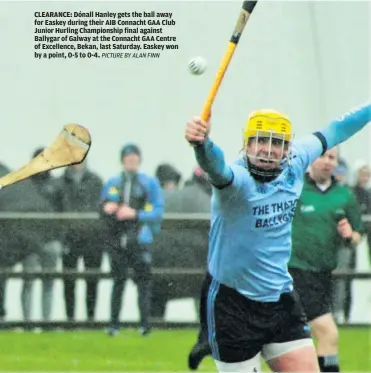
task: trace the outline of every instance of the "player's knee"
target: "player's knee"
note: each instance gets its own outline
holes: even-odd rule
[[[216,360],[214,360],[219,373],[245,373],[250,372],[252,373],[261,372],[261,365],[260,354],[259,352],[256,356],[251,359],[245,361],[239,362],[228,363]]]
[[[336,325],[331,318],[325,322],[317,323],[313,323],[312,328],[312,332],[315,337],[321,342],[325,343],[332,346],[337,346],[338,342],[339,336],[338,330]]]
[[[338,345],[339,334],[337,329],[335,328],[329,328],[327,333],[324,333],[322,336],[322,341],[326,343],[328,345],[332,347],[337,347]]]

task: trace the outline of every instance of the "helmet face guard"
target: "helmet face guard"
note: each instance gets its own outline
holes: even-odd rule
[[[291,144],[293,136],[291,130],[291,124],[287,116],[272,110],[262,110],[251,114],[247,122],[244,132],[244,143],[245,155],[248,167],[251,173],[258,176],[263,181],[268,181],[274,179],[281,173],[284,166],[290,159],[291,151]],[[261,164],[275,164],[277,167],[265,167]],[[259,152],[259,145],[264,144],[264,152]],[[260,162],[261,166],[256,165]]]
[[[275,163],[279,162],[286,157],[286,154],[289,149],[290,145],[290,141],[285,140],[284,136],[283,136],[272,131],[267,132],[258,130],[255,137],[250,137],[247,145],[252,145],[253,149],[250,150],[247,155],[249,158],[253,158],[268,163]],[[258,154],[259,148],[259,144],[264,143],[268,149],[264,154]],[[274,148],[274,152],[272,152],[272,148]]]

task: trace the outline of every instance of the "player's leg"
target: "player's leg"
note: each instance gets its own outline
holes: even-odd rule
[[[317,351],[318,359],[322,372],[339,372],[338,345],[338,330],[331,313],[328,313],[315,318],[310,323],[313,336],[317,339]]]
[[[208,342],[207,337],[204,330],[200,327],[198,334],[198,338],[196,343],[192,348],[189,354],[188,359],[188,366],[190,370],[197,370],[200,364],[204,358],[210,355],[211,355],[211,349]]]
[[[305,338],[303,339],[289,342],[268,344],[266,347],[263,347],[263,356],[272,371],[277,372],[313,372],[315,373],[320,372],[319,366],[317,360],[316,351],[313,342],[310,338]]]
[[[281,321],[276,330],[276,332],[271,341],[262,348],[262,356],[268,364],[272,371],[277,372],[320,372],[315,349],[310,333],[305,314],[298,295],[295,291],[281,296],[280,302],[281,308],[277,309],[277,313],[281,313]]]
[[[331,315],[332,291],[333,282],[331,272],[319,272],[303,271],[299,270],[295,271],[290,271],[294,280],[294,287],[300,295],[300,299],[302,304],[313,335],[317,340],[317,353],[319,365],[322,372],[339,372],[338,344],[338,333],[336,325]]]
[[[192,348],[189,354],[188,359],[188,366],[190,370],[197,370],[199,365],[206,356],[211,355],[211,349],[209,345],[208,338],[207,330],[206,307],[208,292],[208,282],[206,278],[202,285],[199,306],[200,327],[198,334],[198,339],[196,343]]]
[[[261,372],[261,362],[260,353],[257,354],[257,355],[252,358],[245,361],[228,363],[215,360],[215,363],[219,373],[254,373]]]

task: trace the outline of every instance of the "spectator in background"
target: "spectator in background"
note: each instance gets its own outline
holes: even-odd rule
[[[29,255],[22,262],[23,270],[29,272],[34,272],[40,268],[43,271],[56,271],[57,267],[57,262],[62,253],[62,246],[57,236],[49,237],[45,243],[42,243],[42,247],[40,252]],[[45,208],[44,212],[56,212],[61,210],[60,191],[55,178],[52,177],[50,170],[42,173],[34,175],[30,177],[30,192],[38,195],[39,198],[45,200]],[[54,285],[54,279],[44,278],[42,281],[42,319],[50,322],[52,310]],[[32,302],[35,280],[24,280],[22,290],[22,306],[24,317],[26,321],[31,319]],[[31,158],[38,156],[45,148],[37,148]]]
[[[180,187],[180,184],[182,177],[179,171],[175,169],[176,168],[169,164],[160,164],[157,168],[155,174],[160,183],[163,193],[164,199],[165,201],[172,197],[170,196],[175,193],[176,194]]]
[[[190,179],[186,181],[185,186],[193,187],[197,190],[201,190],[205,193],[210,197],[211,197],[212,193],[212,188],[210,183],[205,172],[203,171],[201,167],[197,166],[194,170],[194,171],[191,178]],[[210,210],[210,206],[209,205],[208,211]],[[198,193],[196,194],[200,195],[202,194]],[[204,201],[203,196],[202,199]],[[210,200],[209,203],[210,205]]]
[[[5,164],[1,163],[0,164],[0,177],[2,177],[9,173],[10,171],[10,170]]]
[[[46,243],[56,238],[51,230],[41,229],[39,224],[30,221],[27,226],[21,229],[15,228],[12,222],[4,222],[0,227],[0,241],[1,259],[2,267],[10,268],[18,263],[23,263],[23,271],[35,271],[41,263],[45,264],[43,259],[50,264],[50,257],[58,254],[55,252],[49,252],[50,247]],[[9,186],[0,192],[0,211],[5,212],[49,212],[54,211],[54,205],[47,195],[42,193],[32,177]],[[31,320],[32,316],[34,285],[34,280],[24,280],[22,288],[21,301],[23,315],[26,322]],[[42,310],[44,318],[50,317],[52,298],[52,286],[50,282],[43,282],[43,295]]]
[[[194,268],[205,267],[208,245],[208,231],[197,228],[183,228],[175,231],[171,230],[163,230],[154,243],[155,249],[154,265],[162,267],[175,267]],[[205,173],[201,169],[200,167],[196,167],[192,174],[191,178],[185,182],[183,188],[172,190],[170,194],[165,192],[165,213],[210,213],[210,207],[211,189]],[[154,281],[153,311],[152,316],[164,318],[166,307],[166,303],[171,299],[192,297],[196,300],[197,310],[201,284],[190,279],[185,285],[184,282],[177,282],[177,278],[165,278],[157,277]]]
[[[99,212],[100,195],[103,184],[102,179],[88,168],[86,159],[83,163],[67,167],[60,179],[60,185],[62,192],[62,208],[64,212]],[[80,226],[71,226],[64,238],[63,269],[68,270],[77,269],[78,259],[82,257],[85,269],[94,270],[99,270],[101,266],[103,251],[103,242],[99,239],[101,236],[99,231],[94,234],[85,230]],[[87,317],[89,321],[93,321],[95,311],[97,295],[98,279],[91,278],[86,281],[86,305]],[[66,311],[67,318],[72,321],[75,317],[75,291],[76,279],[64,279],[64,291]]]
[[[338,343],[338,331],[332,315],[333,282],[332,277],[332,272],[337,266],[339,249],[346,244],[354,250],[359,243],[363,232],[360,210],[354,195],[350,189],[336,181],[333,175],[334,170],[337,165],[337,148],[333,147],[314,161],[304,181],[304,186],[297,207],[295,216],[293,220],[291,258],[288,264],[289,270],[294,282],[294,287],[299,294],[313,334],[317,341],[317,352],[319,364],[322,372],[339,372]]]
[[[177,189],[179,186],[182,177],[181,175],[172,165],[168,164],[160,164],[157,168],[155,174],[155,175],[159,181],[162,189],[166,191],[166,190],[170,190]]]
[[[345,278],[347,279],[337,279],[335,282],[335,287],[333,308],[335,320],[339,323],[348,323],[350,317],[352,301],[352,279]],[[353,191],[360,206],[361,214],[371,214],[371,196],[367,187],[370,180],[370,169],[364,162],[358,163],[355,168],[355,178]],[[337,269],[342,270],[355,270],[356,268],[357,251],[353,249],[350,245],[345,244],[338,250],[338,265]],[[365,230],[369,247],[370,247],[370,227],[369,223],[365,223]],[[349,181],[348,185],[352,183]]]
[[[191,179],[186,182],[184,188],[187,192],[188,198],[185,199],[187,200],[191,199],[193,194],[198,195],[193,204],[194,207],[199,206],[199,211],[195,210],[194,212],[199,212],[210,213],[210,201],[212,193],[212,186],[208,179],[206,174],[201,167],[197,166],[194,171]],[[206,341],[208,340],[207,331],[201,322],[201,327],[199,330],[197,341],[192,348],[188,356],[188,366],[190,370],[196,370],[204,357],[211,354],[211,350],[209,345]],[[205,294],[201,290],[201,283],[198,286],[199,290],[198,295],[200,301],[195,302],[201,316],[205,311],[199,307],[205,303]],[[206,263],[206,258],[208,246],[208,234],[203,237],[202,251],[204,256],[202,263]],[[200,231],[198,231],[198,235],[204,234]]]
[[[204,171],[198,166],[194,170],[190,179],[186,180],[183,187],[175,193],[169,194],[165,201],[166,212],[191,213],[209,213],[210,211],[211,186]]]
[[[5,303],[6,291],[6,282],[7,282],[6,278],[0,277],[0,321],[4,320],[4,319],[6,315]],[[2,163],[0,163],[0,177],[4,176],[10,172],[10,170],[7,166]],[[4,265],[3,255],[0,255],[0,269],[2,270],[6,270],[8,266]],[[2,251],[3,247],[0,247],[0,252]],[[0,197],[0,205],[2,200]]]
[[[356,168],[355,172],[356,176],[355,184],[353,189],[357,200],[360,205],[362,215],[371,215],[371,193],[369,188],[369,184],[371,175],[371,170],[369,166],[365,163],[361,163]],[[370,221],[366,225],[366,231],[369,250],[370,260],[371,258],[371,230]]]
[[[334,170],[333,174],[337,182],[341,185],[348,185],[349,183],[349,173],[347,164],[345,160],[340,158],[339,157],[338,163],[335,169]]]
[[[358,204],[359,203],[362,216],[371,214],[371,193],[368,187],[369,185],[371,173],[370,167],[364,162],[357,162],[355,169],[355,184],[353,188]],[[352,301],[352,280],[349,279],[344,280],[345,284],[344,314],[344,321],[348,323],[350,314]],[[356,270],[357,254],[356,250],[348,250],[348,256],[349,260],[347,269]],[[371,260],[371,227],[370,222],[365,222],[365,230],[369,252],[369,257]]]
[[[128,273],[128,267],[134,269],[135,273],[134,279],[138,288],[138,304],[140,315],[140,327],[139,331],[144,337],[150,333],[149,319],[151,306],[151,297],[152,275],[151,271],[152,259],[152,250],[151,245],[153,241],[152,224],[158,224],[163,219],[163,197],[161,188],[157,179],[140,172],[140,167],[142,158],[140,148],[134,144],[125,144],[120,153],[120,159],[123,169],[120,175],[112,178],[105,184],[101,195],[102,205],[102,218],[107,226],[111,236],[110,247],[111,268],[113,279],[113,286],[111,296],[111,309],[109,335],[116,336],[119,331],[119,318],[121,309],[123,292]]]

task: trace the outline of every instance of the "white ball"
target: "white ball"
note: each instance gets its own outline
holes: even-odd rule
[[[195,57],[191,58],[188,64],[189,71],[193,74],[195,75],[199,75],[203,74],[206,69],[207,65],[206,61],[203,57],[199,56],[197,57]]]

